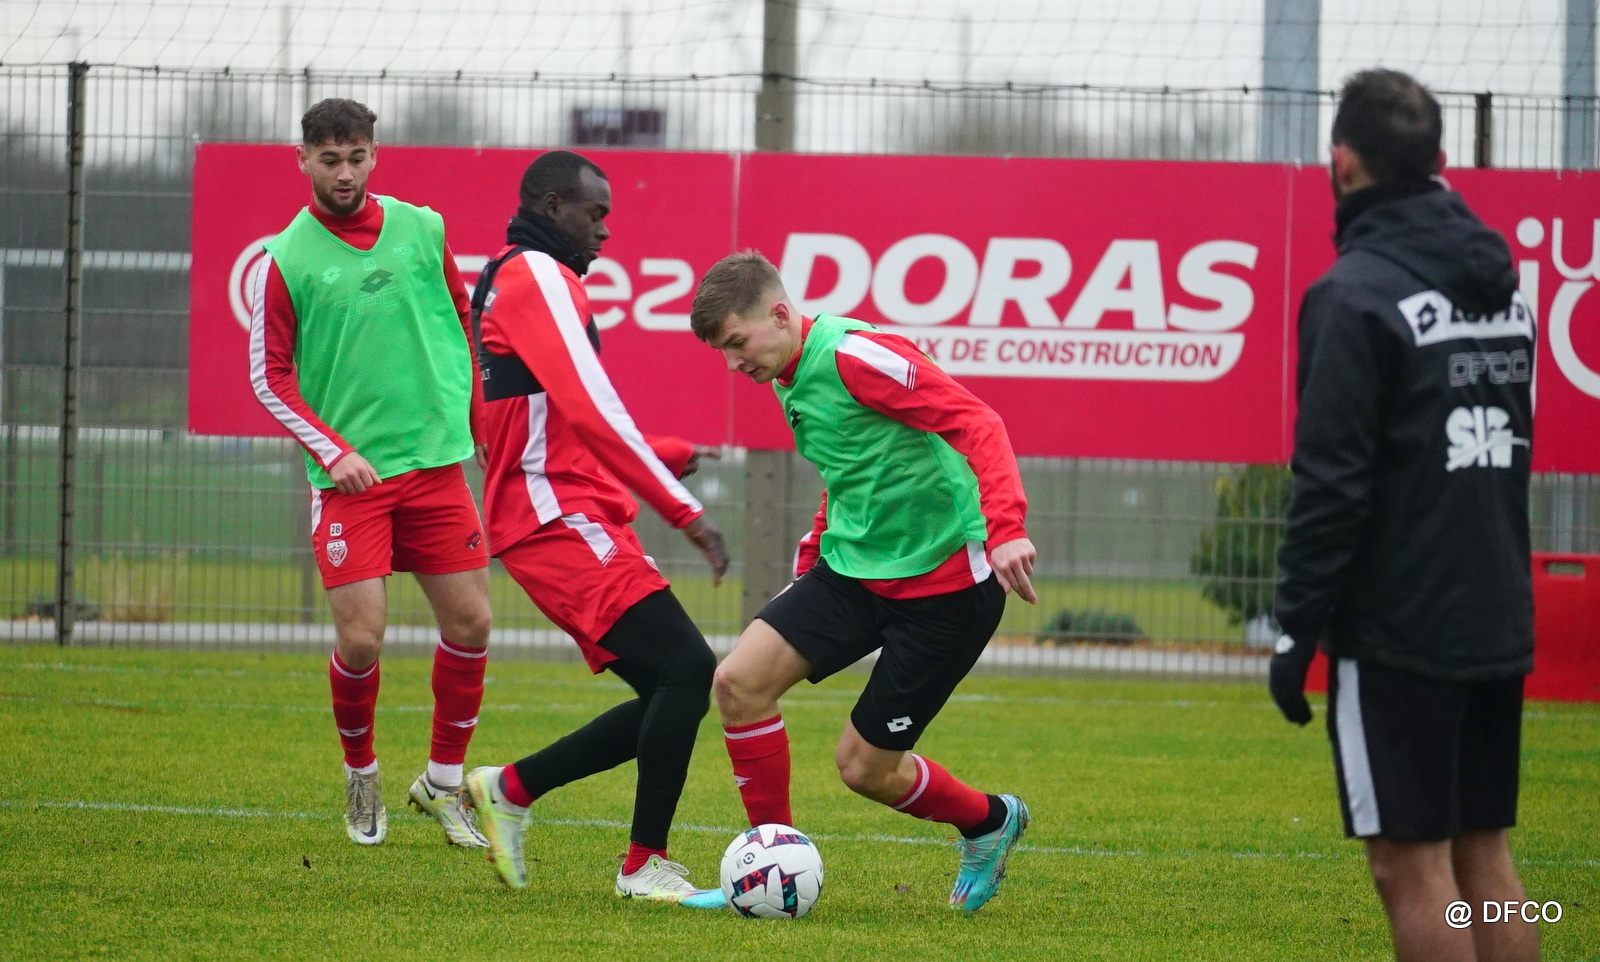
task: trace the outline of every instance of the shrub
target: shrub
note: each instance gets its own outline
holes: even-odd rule
[[[1202,596],[1228,612],[1232,623],[1239,624],[1271,613],[1278,547],[1283,534],[1290,493],[1290,474],[1286,467],[1250,464],[1232,474],[1220,476],[1215,485],[1217,504],[1215,523],[1201,533],[1198,544],[1190,560],[1190,571],[1203,579]]]
[[[1050,619],[1035,637],[1038,644],[1062,644],[1084,642],[1094,642],[1114,644],[1130,644],[1148,637],[1132,616],[1124,614],[1114,614],[1099,610],[1076,612],[1070,609],[1063,609]]]

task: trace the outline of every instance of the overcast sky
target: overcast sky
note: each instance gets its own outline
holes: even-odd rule
[[[755,72],[760,67],[761,0],[482,0],[450,13],[425,0],[325,0],[315,5],[251,0],[0,0],[0,64],[86,62],[135,66],[372,70],[561,76],[628,74],[653,77]],[[817,78],[1006,81],[1125,86],[1233,87],[1260,84],[1261,0],[801,0],[801,73]],[[1331,88],[1355,68],[1380,63],[1412,71],[1438,90],[1559,94],[1563,45],[1563,0],[1323,0],[1320,87]]]

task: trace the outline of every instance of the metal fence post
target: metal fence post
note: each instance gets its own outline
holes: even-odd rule
[[[65,275],[59,469],[59,502],[55,612],[57,644],[70,646],[74,628],[75,588],[74,581],[75,473],[77,453],[77,419],[78,383],[81,346],[81,319],[85,192],[85,122],[88,63],[76,62],[69,65],[68,104],[68,227],[64,259]]]
[[[788,451],[749,450],[745,462],[745,549],[742,608],[743,621],[750,621],[763,605],[786,585],[792,572],[787,521],[791,497],[792,465]],[[789,152],[795,148],[795,86],[798,0],[764,0],[763,80],[756,100],[755,139],[757,150]]]
[[[1493,96],[1491,92],[1475,93],[1474,158],[1474,165],[1479,168],[1493,167]]]

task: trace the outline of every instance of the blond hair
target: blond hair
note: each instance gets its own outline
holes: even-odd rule
[[[716,336],[729,315],[744,316],[764,298],[774,292],[785,297],[781,276],[775,266],[757,250],[744,250],[726,257],[715,264],[700,281],[692,303],[690,321],[692,331],[702,342],[709,342]]]

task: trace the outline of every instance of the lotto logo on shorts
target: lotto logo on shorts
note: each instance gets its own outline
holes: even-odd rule
[[[470,550],[475,550],[479,548],[482,542],[481,532],[475,532],[467,539],[466,548]]]
[[[343,539],[330,541],[327,545],[327,555],[331,564],[336,567],[340,566],[347,557],[347,544]]]
[[[909,716],[901,716],[888,722],[887,726],[890,731],[896,733],[903,732],[912,726],[913,722]]]

